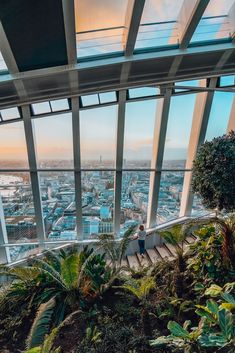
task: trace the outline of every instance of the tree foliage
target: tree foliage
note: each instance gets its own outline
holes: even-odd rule
[[[219,210],[233,211],[235,208],[235,132],[231,131],[229,134],[215,138],[209,142],[205,142],[199,149],[193,167],[193,177],[192,186],[193,192],[198,193],[202,198],[202,202],[205,207],[211,209],[217,208]]]

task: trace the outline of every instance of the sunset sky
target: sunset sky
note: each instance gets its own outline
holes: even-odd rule
[[[82,160],[91,159],[97,160],[101,154],[104,159],[115,160],[115,146],[117,115],[117,105],[93,109],[81,111],[80,117],[81,125],[81,152]],[[147,100],[145,101],[127,103],[126,112],[125,134],[124,143],[124,158],[129,159],[151,159],[153,135],[155,117],[155,113],[158,100]],[[39,159],[73,159],[71,114],[67,113],[49,117],[34,119],[35,142],[37,153]],[[182,159],[186,157],[186,151],[190,133],[195,96],[195,94],[172,97],[170,109],[164,159]],[[0,160],[27,160],[26,147],[23,126],[22,122],[0,125]],[[226,128],[230,112],[234,94],[230,93],[220,93],[216,92],[214,98],[207,133],[207,139],[211,139],[226,132]]]
[[[121,42],[128,0],[75,0],[76,31],[81,32],[122,26],[118,33],[114,30],[79,34],[80,49],[84,51],[80,55],[95,54],[115,50],[121,50]],[[81,111],[80,117],[81,141],[81,154],[82,162],[91,159],[98,160],[101,154],[104,159],[115,160],[116,129],[117,119],[117,105]],[[152,153],[153,134],[156,108],[159,100],[150,100],[146,101],[127,103],[126,108],[126,117],[124,143],[124,158],[131,159],[150,160]],[[35,143],[37,154],[39,160],[48,159],[73,159],[72,128],[71,113],[66,113],[55,116],[42,118],[33,120],[35,135]],[[195,94],[182,96],[172,97],[169,118],[166,140],[164,159],[185,159],[190,134],[195,98]],[[23,126],[22,122],[0,125],[0,160],[27,160],[26,146]],[[216,92],[214,98],[207,133],[207,140],[225,133],[234,94],[230,93],[220,93]],[[180,10],[183,0],[146,0],[142,17],[141,24],[156,22],[176,20]],[[203,16],[213,16],[226,15],[233,4],[233,0],[211,0]],[[213,26],[213,38],[219,35],[220,24]],[[153,45],[154,39],[143,41],[146,45]],[[145,34],[140,32],[137,41],[144,39]],[[165,33],[168,42],[172,29]],[[155,38],[157,34],[157,28],[154,33]],[[114,47],[108,45],[114,42]],[[3,60],[0,55],[0,65]],[[136,45],[141,47],[142,43]]]

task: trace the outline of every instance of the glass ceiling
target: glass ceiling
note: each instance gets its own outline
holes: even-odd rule
[[[196,29],[192,38],[191,42],[195,42],[211,40],[226,38],[230,38],[232,29],[228,17],[228,13],[234,2],[234,0],[210,0],[210,1]]]
[[[125,17],[128,1],[124,0],[113,1],[107,0],[75,0],[76,37],[77,43],[77,53],[78,57],[88,56],[113,52],[122,50],[122,38],[125,21]]]
[[[146,0],[145,5],[141,20],[138,34],[135,48],[154,47],[162,46],[168,44],[171,38],[171,44],[178,43],[177,26],[177,18],[184,0],[173,1],[169,0],[162,0],[158,1],[152,0]]]
[[[78,58],[108,53],[119,52],[123,51],[125,44],[123,41],[123,36],[126,24],[125,22],[128,0],[122,0],[117,1],[107,0],[75,0],[76,31],[77,51]],[[135,49],[139,49],[157,47],[162,47],[179,43],[179,30],[180,26],[178,19],[184,0],[173,1],[171,0],[146,0],[143,11],[135,44]],[[211,0],[208,5],[199,23],[191,40],[191,43],[226,38],[230,38],[232,29],[228,16],[229,11],[235,0]]]

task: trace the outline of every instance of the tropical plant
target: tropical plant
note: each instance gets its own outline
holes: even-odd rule
[[[174,285],[175,291],[178,297],[182,297],[184,293],[184,272],[186,269],[186,262],[184,254],[185,250],[184,242],[186,238],[187,234],[185,231],[184,226],[181,224],[177,224],[168,229],[164,230],[159,233],[163,238],[165,242],[173,246],[173,253],[176,258],[177,267],[174,272]]]
[[[221,251],[222,259],[222,263],[227,267],[232,267],[235,269],[234,243],[235,231],[235,214],[218,215],[215,217],[211,217],[199,218],[186,222],[184,226],[186,230],[184,231],[188,232],[192,229],[208,226],[213,226],[215,229],[215,234],[222,237]]]
[[[61,351],[61,349],[59,347],[55,349],[53,349],[53,346],[54,340],[58,332],[58,329],[56,328],[54,329],[53,329],[51,333],[45,337],[45,340],[41,346],[36,346],[38,347],[31,348],[24,352],[25,353],[60,353]]]
[[[203,352],[203,349],[208,348],[220,348],[220,352],[233,353],[235,350],[235,316],[233,312],[235,308],[235,298],[231,293],[235,287],[235,282],[233,283],[227,283],[223,288],[217,285],[213,285],[205,291],[205,295],[207,295],[220,298],[216,301],[212,299],[207,300],[206,305],[196,305],[196,314],[200,316],[201,318],[197,327],[189,329],[191,322],[187,320],[184,324],[183,327],[176,322],[172,321],[168,322],[168,328],[171,333],[169,336],[163,336],[151,341],[151,345],[159,347],[163,347],[165,346],[183,348],[185,353],[189,353]]]
[[[103,287],[103,291],[104,291],[111,287],[111,286],[115,280],[120,274],[124,270],[129,272],[129,268],[125,266],[122,266],[122,259],[123,259],[129,244],[136,229],[136,226],[132,226],[126,231],[121,239],[116,239],[114,234],[103,234],[99,236],[99,247],[104,253],[106,257],[109,262],[110,272],[110,280]]]
[[[202,202],[206,208],[213,209],[231,211],[235,210],[235,177],[234,173],[235,167],[235,132],[233,130],[226,135],[215,138],[209,142],[208,141],[201,145],[199,149],[193,165],[193,174],[192,187],[193,191],[201,196]]]
[[[204,285],[207,281],[208,285],[212,282],[219,283],[223,283],[230,278],[234,274],[224,266],[222,253],[221,250],[223,239],[222,235],[218,233],[213,225],[208,225],[194,232],[197,236],[197,240],[195,243],[190,245],[190,255],[187,266],[188,270],[192,272],[196,279],[201,282],[202,278],[204,279]]]
[[[44,259],[31,259],[29,266],[18,268],[9,268],[5,267],[1,269],[1,274],[6,274],[14,278],[12,284],[6,288],[2,294],[1,305],[3,307],[7,301],[13,297],[15,308],[19,300],[25,301],[27,299],[39,307],[38,314],[37,314],[28,339],[28,346],[33,347],[42,343],[44,337],[52,324],[57,325],[63,320],[66,314],[72,312],[96,299],[100,294],[100,288],[105,282],[109,280],[109,271],[106,271],[106,263],[104,259],[104,255],[98,255],[86,247],[81,253],[74,251],[66,256],[64,252],[57,254],[51,251],[49,256]]]
[[[172,244],[174,248],[174,252],[177,258],[177,264],[178,270],[180,273],[185,271],[186,267],[186,262],[184,256],[184,250],[185,250],[184,246],[184,242],[186,238],[186,234],[184,231],[184,227],[180,224],[176,224],[169,229],[165,230],[159,232],[160,236],[162,236],[166,243]]]
[[[147,298],[150,291],[155,288],[156,284],[154,278],[150,276],[145,276],[145,277],[138,279],[134,279],[130,277],[125,279],[125,283],[121,286],[119,287],[127,291],[136,297],[140,302],[142,308],[141,315],[141,319],[143,324],[143,328],[146,335],[150,335],[151,331],[150,320],[148,308],[148,303]]]

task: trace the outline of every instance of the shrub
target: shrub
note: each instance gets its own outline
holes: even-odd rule
[[[199,148],[193,167],[193,177],[192,186],[193,192],[198,193],[202,198],[202,203],[206,208],[230,211],[235,210],[235,132],[231,131],[229,134],[214,138],[211,142],[206,142]]]

